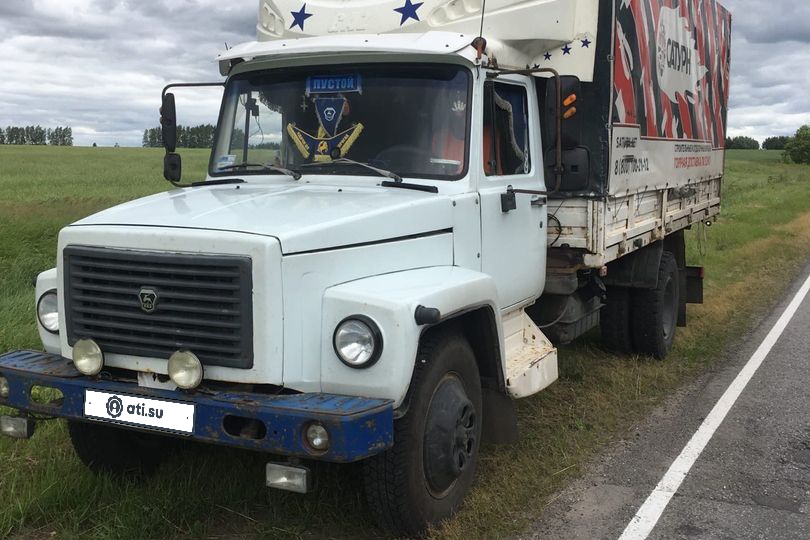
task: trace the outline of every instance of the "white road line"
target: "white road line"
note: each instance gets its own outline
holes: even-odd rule
[[[670,501],[711,438],[775,344],[795,314],[810,290],[810,278],[809,276],[774,326],[687,444],[661,480],[630,522],[622,534],[619,540],[645,540],[652,531]]]

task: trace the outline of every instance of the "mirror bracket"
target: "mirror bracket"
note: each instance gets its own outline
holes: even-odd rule
[[[164,176],[167,180],[176,185],[180,181],[182,174],[182,161],[180,155],[175,153],[177,145],[177,120],[175,98],[174,94],[167,92],[172,88],[182,87],[186,88],[213,87],[224,87],[225,82],[213,82],[209,83],[176,83],[167,85],[163,90],[161,96],[160,123],[163,143],[166,153],[164,160]]]

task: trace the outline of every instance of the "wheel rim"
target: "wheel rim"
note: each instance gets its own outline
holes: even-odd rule
[[[676,319],[678,307],[678,292],[674,281],[671,277],[667,283],[664,293],[663,329],[663,338],[668,341],[674,333],[676,324]]]
[[[448,374],[437,386],[430,403],[425,426],[424,449],[425,478],[432,495],[440,499],[450,491],[459,477],[472,465],[477,445],[478,415],[473,404],[467,395],[461,380],[454,374]]]

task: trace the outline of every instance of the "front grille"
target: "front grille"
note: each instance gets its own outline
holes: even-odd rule
[[[253,368],[252,293],[251,259],[243,257],[170,254],[101,248],[69,247],[64,250],[65,296],[68,339],[71,346],[80,339],[91,338],[106,352],[167,359],[177,350],[191,350],[207,365],[247,369]]]

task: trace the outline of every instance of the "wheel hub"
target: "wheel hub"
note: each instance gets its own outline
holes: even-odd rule
[[[433,492],[442,493],[447,491],[473,460],[473,455],[476,445],[477,417],[474,406],[467,396],[462,384],[454,375],[444,379],[438,386],[431,402],[426,421],[425,432],[424,458],[426,479]]]

